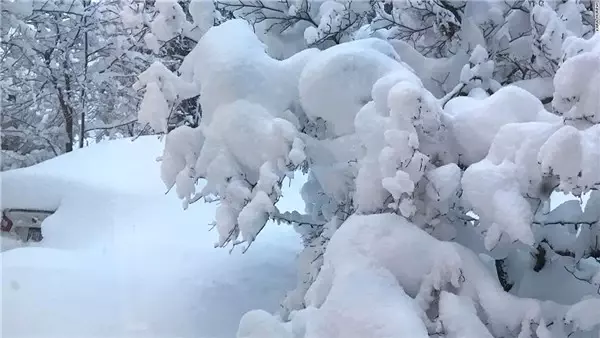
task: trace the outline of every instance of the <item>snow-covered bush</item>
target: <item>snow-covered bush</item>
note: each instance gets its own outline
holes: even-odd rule
[[[294,225],[306,247],[299,255],[298,286],[283,300],[281,321],[261,311],[251,311],[241,321],[238,338],[424,337],[598,337],[600,322],[600,99],[594,82],[600,80],[600,34],[589,38],[588,3],[577,1],[509,1],[505,2],[431,1],[356,2],[348,1],[227,1],[230,12],[243,18],[226,21],[206,31],[174,75],[156,64],[139,77],[138,87],[147,89],[139,117],[164,132],[169,113],[178,100],[198,95],[203,115],[198,128],[183,126],[167,133],[161,175],[169,190],[174,187],[186,206],[201,199],[219,201],[214,225],[219,235],[216,246],[249,249],[269,220]],[[308,177],[301,191],[306,210],[281,213],[277,207],[283,182],[302,170]],[[326,25],[338,30],[350,8],[360,24],[355,34],[340,33],[315,44]],[[558,191],[588,199],[586,205],[570,200],[553,209],[549,205]],[[210,8],[214,20],[224,1]],[[413,40],[407,27],[422,31]],[[293,42],[298,29],[305,44]],[[296,51],[281,53],[283,44]],[[197,192],[199,179],[206,184]]]

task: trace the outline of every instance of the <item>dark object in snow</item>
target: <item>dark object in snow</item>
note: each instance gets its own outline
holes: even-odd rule
[[[32,209],[6,209],[2,211],[1,230],[8,236],[16,236],[23,242],[33,241],[34,242],[40,242],[43,238],[41,228],[42,223],[48,216],[52,215],[55,211]]]
[[[11,228],[12,230],[13,223],[11,219],[9,218],[8,217],[4,211],[2,213],[2,218],[0,222],[2,232],[10,232]]]
[[[29,228],[27,239],[27,241],[29,241],[40,242],[43,238],[41,230],[41,228]]]
[[[393,8],[393,4],[390,2],[386,2],[388,3],[385,3],[383,8],[385,13],[390,14],[392,13]]]

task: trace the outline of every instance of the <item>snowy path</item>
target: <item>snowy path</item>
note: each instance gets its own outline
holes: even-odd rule
[[[4,184],[21,180],[27,173],[40,180],[40,172],[70,179],[75,183],[85,181],[86,187],[74,186],[63,193],[58,212],[46,220],[43,226],[45,238],[41,247],[30,247],[2,252],[2,337],[145,337],[234,338],[239,320],[247,310],[258,308],[276,312],[280,300],[295,282],[295,257],[300,247],[298,237],[287,227],[270,226],[258,239],[253,248],[243,255],[237,250],[230,255],[227,250],[212,249],[216,234],[206,229],[214,214],[214,205],[198,204],[183,212],[180,202],[172,195],[166,196],[158,175],[158,165],[152,160],[160,153],[161,145],[153,138],[143,138],[133,143],[123,140],[102,144],[36,168],[3,176],[3,203],[15,195]],[[27,200],[28,189],[20,189],[21,197]]]

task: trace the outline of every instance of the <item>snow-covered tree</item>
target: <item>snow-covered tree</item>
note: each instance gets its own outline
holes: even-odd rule
[[[120,18],[118,2],[109,1],[99,2],[90,0],[42,1],[15,0],[2,2],[2,43],[0,51],[2,81],[2,168],[6,169],[34,164],[42,160],[70,151],[75,147],[83,147],[88,138],[100,139],[109,133],[134,134],[135,112],[138,100],[137,94],[131,87],[139,71],[148,66],[146,58],[137,58],[135,35],[124,27]]]
[[[161,3],[156,17],[147,22],[156,43],[179,35],[192,36],[193,27],[209,27],[175,73],[157,61],[141,74],[135,87],[145,91],[138,118],[156,131],[166,133],[161,178],[187,205],[201,199],[219,201],[214,224],[218,234],[216,246],[249,249],[270,220],[294,225],[306,246],[299,256],[298,286],[283,300],[280,319],[261,311],[251,311],[240,321],[239,338],[430,337],[599,337],[600,315],[600,96],[596,84],[600,79],[600,34],[590,34],[590,2],[577,1],[311,1],[226,1],[189,5],[189,14],[175,1]],[[301,191],[306,210],[281,213],[277,207],[284,182],[303,171],[308,179]],[[169,131],[169,116],[181,101],[196,97],[203,114],[198,127],[182,126]],[[561,192],[587,200],[585,207],[577,200],[551,206]],[[238,19],[218,21],[226,11]]]

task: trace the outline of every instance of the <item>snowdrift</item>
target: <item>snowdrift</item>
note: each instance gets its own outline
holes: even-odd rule
[[[163,144],[155,137],[142,137],[133,142],[128,139],[101,143],[29,168],[2,173],[2,189],[3,205],[34,206],[39,207],[58,206],[58,211],[43,222],[44,240],[36,247],[18,248],[1,253],[2,271],[2,334],[7,337],[183,337],[230,338],[234,336],[241,316],[247,311],[257,308],[270,312],[276,311],[282,298],[295,281],[295,260],[300,244],[295,233],[285,226],[273,226],[260,237],[252,250],[243,255],[237,250],[231,254],[226,250],[212,249],[217,236],[208,230],[216,205],[197,203],[184,212],[178,199],[172,194],[164,196],[166,189],[160,179],[159,164],[153,160],[160,154]],[[292,199],[287,205],[298,203]]]

